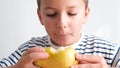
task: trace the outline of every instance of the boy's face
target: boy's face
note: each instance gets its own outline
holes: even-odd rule
[[[45,28],[51,39],[54,44],[59,45],[70,45],[76,42],[80,39],[81,35],[80,33],[81,31],[82,26],[86,21],[89,11],[88,7],[85,11],[85,5],[83,1],[84,0],[41,0],[41,6],[39,10],[38,8],[38,15],[41,22],[45,27]]]

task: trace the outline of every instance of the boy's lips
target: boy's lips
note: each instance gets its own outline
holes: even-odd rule
[[[56,36],[60,37],[64,37],[70,35],[70,33],[62,34],[55,33]]]

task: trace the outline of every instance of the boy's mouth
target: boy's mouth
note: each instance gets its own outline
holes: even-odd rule
[[[60,33],[55,33],[56,36],[66,36],[70,35],[70,33],[58,34]]]

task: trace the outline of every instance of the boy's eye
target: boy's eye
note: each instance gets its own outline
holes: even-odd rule
[[[77,13],[68,13],[68,15],[73,16],[77,15]]]
[[[47,14],[48,17],[52,17],[56,16],[56,13],[52,14]]]

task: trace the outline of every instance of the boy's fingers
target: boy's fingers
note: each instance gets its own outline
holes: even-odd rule
[[[77,65],[73,65],[69,68],[102,68],[102,66],[98,64],[81,64]]]
[[[46,50],[42,47],[32,47],[34,48],[29,48],[22,56],[19,61],[18,64],[20,64],[24,65],[25,64],[26,66],[27,63],[31,65],[31,63],[32,65],[34,61],[38,59],[47,59],[49,56],[47,52],[44,51]],[[33,66],[34,66],[34,65],[33,64]]]
[[[76,54],[76,59],[79,61],[84,61],[92,63],[97,63],[104,60],[105,59],[99,56],[91,55]]]
[[[45,49],[42,47],[32,47],[34,48],[30,48],[21,56],[26,56],[30,54],[30,53],[37,52],[45,52]]]
[[[29,48],[22,56],[26,61],[27,62],[31,62],[31,63],[36,60],[39,59],[44,59],[49,57],[47,56],[49,56],[47,52],[44,51],[46,50],[42,47],[32,47],[34,48]]]
[[[45,59],[49,57],[48,53],[44,52],[34,52],[36,53],[32,53],[26,56],[26,60],[30,62],[32,62],[38,59]]]
[[[48,53],[44,52],[33,52],[35,53],[31,53],[26,56],[21,57],[19,61],[19,62],[15,65],[19,67],[19,66],[23,65],[24,68],[24,65],[29,67],[25,67],[27,68],[36,68],[38,67],[34,66],[34,61],[38,59],[47,59],[49,57]],[[17,67],[16,66],[16,68],[17,68]]]

